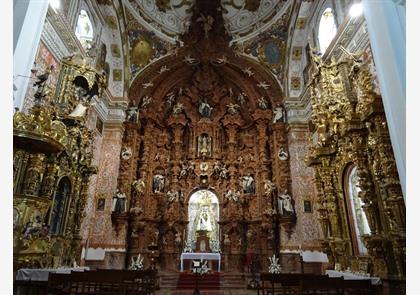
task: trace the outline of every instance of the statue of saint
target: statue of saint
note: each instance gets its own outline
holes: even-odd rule
[[[165,178],[164,176],[160,174],[156,174],[153,179],[153,192],[156,193],[162,193],[164,190],[165,182]]]
[[[211,112],[213,108],[214,107],[211,107],[209,103],[205,100],[200,100],[198,110],[201,116],[207,118],[209,118],[211,116]]]
[[[113,198],[112,212],[121,213],[127,212],[126,211],[126,195],[118,189],[117,190],[117,191]]]
[[[294,212],[294,210],[291,197],[288,193],[287,188],[282,195],[278,197],[278,208],[279,212],[281,215],[286,214],[293,214]]]
[[[202,134],[198,139],[198,156],[200,156],[204,158],[206,157],[210,157],[211,155],[211,137],[210,137],[206,134]]]
[[[242,177],[242,185],[244,193],[255,193],[255,188],[254,177],[253,179],[252,175],[249,174],[247,175]]]
[[[212,231],[211,218],[208,206],[203,206],[205,207],[202,207],[197,225],[197,231]]]
[[[278,104],[274,111],[273,110],[274,115],[273,119],[273,123],[280,122],[285,122],[285,112],[284,107]]]

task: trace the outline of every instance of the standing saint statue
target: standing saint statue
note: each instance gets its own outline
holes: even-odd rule
[[[287,188],[282,195],[278,197],[278,207],[279,213],[280,215],[287,214],[293,214],[294,212],[294,210],[291,197],[288,193]]]
[[[202,134],[198,139],[198,156],[205,158],[206,157],[210,157],[211,155],[211,137],[210,137],[206,134]]]
[[[203,206],[205,207],[202,207],[197,225],[197,231],[212,231],[211,216],[210,217],[209,207],[207,206]]]
[[[211,116],[211,112],[213,108],[214,107],[211,107],[209,103],[204,99],[200,100],[198,110],[198,111],[202,117],[209,118]]]
[[[247,175],[242,177],[242,185],[244,193],[251,193],[249,194],[255,193],[255,186],[254,179],[251,174],[249,174]]]
[[[273,123],[280,122],[285,122],[285,112],[284,107],[278,104],[273,112],[274,114],[273,119]]]
[[[121,213],[127,212],[126,211],[126,195],[118,189],[117,190],[117,191],[113,198],[112,212]]]

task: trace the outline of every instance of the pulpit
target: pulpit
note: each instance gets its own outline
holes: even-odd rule
[[[208,235],[208,231],[203,230],[199,230],[195,233],[197,233],[196,244],[195,252],[200,252],[202,253],[211,252],[210,245],[210,243]]]

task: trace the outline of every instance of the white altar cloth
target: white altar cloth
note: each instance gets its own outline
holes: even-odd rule
[[[74,268],[60,268],[38,269],[31,269],[23,268],[18,270],[16,276],[16,280],[20,280],[43,281],[48,281],[49,272],[50,273],[71,273],[71,271],[77,271],[82,272],[86,270],[89,270],[89,267],[78,267]]]
[[[377,285],[381,284],[381,281],[379,277],[375,277],[365,276],[359,275],[351,272],[347,272],[331,270],[326,270],[326,274],[330,277],[343,277],[344,280],[371,280],[372,285]]]
[[[208,260],[218,260],[218,270],[220,273],[221,261],[221,257],[220,253],[182,253],[181,256],[181,264],[180,269],[181,267],[181,273],[183,270],[183,261],[186,260],[199,260],[203,259]]]

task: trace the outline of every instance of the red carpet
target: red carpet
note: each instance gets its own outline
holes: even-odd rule
[[[215,273],[208,274],[204,276],[196,276],[190,273],[181,273],[178,280],[176,290],[190,290],[188,289],[194,290],[196,286],[196,279],[197,281],[199,290],[220,290],[220,281],[221,275],[217,272],[213,272]]]

